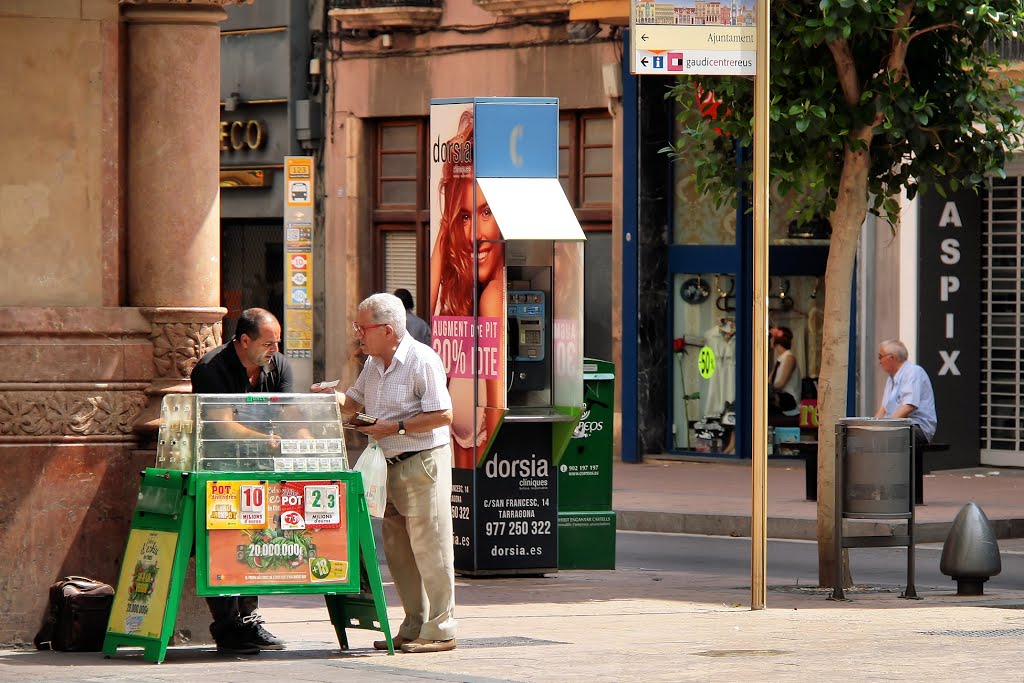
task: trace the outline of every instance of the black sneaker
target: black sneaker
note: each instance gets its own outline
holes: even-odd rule
[[[210,630],[215,640],[217,652],[225,654],[239,654],[248,655],[257,654],[261,651],[259,645],[252,641],[252,632],[248,625],[243,623],[241,617],[236,617],[234,621],[222,625],[215,623],[211,625]]]
[[[263,627],[264,620],[258,612],[254,612],[249,615],[241,618],[245,634],[248,641],[256,646],[261,650],[281,650],[285,649],[285,642],[281,639],[276,637]]]

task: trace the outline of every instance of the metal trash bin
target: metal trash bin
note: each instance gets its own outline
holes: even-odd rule
[[[834,564],[832,600],[845,600],[842,581],[843,548],[907,546],[907,587],[900,597],[918,600],[914,579],[914,538],[915,516],[914,500],[913,429],[911,419],[865,418],[843,418],[836,425]],[[876,536],[843,536],[843,518],[901,518],[907,520],[906,533]]]
[[[843,466],[843,513],[857,515],[896,515],[909,513],[913,506],[912,477],[912,451],[913,441],[911,420],[906,418],[895,419],[881,418],[843,418],[838,421],[837,448],[846,448],[839,459]],[[845,429],[845,439],[840,435]]]

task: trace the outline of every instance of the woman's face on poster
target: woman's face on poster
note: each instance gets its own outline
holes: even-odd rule
[[[467,242],[472,243],[473,235],[473,216],[476,215],[476,225],[478,240],[478,252],[479,256],[477,278],[479,282],[490,282],[498,273],[499,269],[503,266],[504,246],[501,241],[501,234],[485,197],[478,187],[475,199],[472,190],[467,190],[462,197],[459,216]]]

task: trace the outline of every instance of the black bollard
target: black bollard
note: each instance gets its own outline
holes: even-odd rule
[[[986,515],[976,503],[972,502],[965,505],[955,518],[944,544],[940,562],[940,571],[957,582],[957,596],[978,596],[983,595],[984,582],[1001,572],[1001,560],[996,536]]]

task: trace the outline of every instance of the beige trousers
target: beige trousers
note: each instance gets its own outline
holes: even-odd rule
[[[383,546],[387,563],[406,615],[397,635],[407,639],[447,640],[456,637],[457,623],[454,616],[454,557],[451,509],[451,450],[449,444],[421,452],[388,468],[387,503],[382,524]]]

